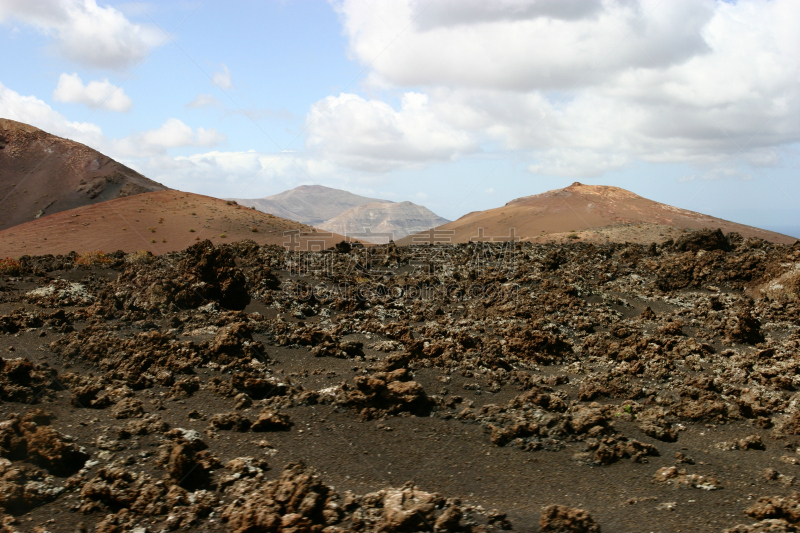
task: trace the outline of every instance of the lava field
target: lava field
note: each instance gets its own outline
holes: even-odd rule
[[[163,531],[302,532],[508,531],[581,533],[674,532],[780,533],[800,530],[800,242],[788,246],[711,230],[688,231],[662,244],[518,243],[358,247],[343,243],[323,252],[302,252],[245,241],[216,246],[206,240],[175,254],[93,253],[29,257],[0,262],[0,532],[159,532]]]

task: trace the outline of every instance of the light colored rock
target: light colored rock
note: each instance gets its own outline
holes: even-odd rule
[[[378,202],[368,203],[354,207],[323,223],[317,225],[320,229],[344,235],[366,233],[389,234],[371,238],[358,235],[358,239],[379,243],[386,243],[390,239],[395,240],[445,224],[449,221],[437,215],[425,207],[407,201],[405,202]]]

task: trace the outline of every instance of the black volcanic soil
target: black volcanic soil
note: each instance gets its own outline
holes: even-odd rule
[[[612,244],[488,244],[400,248],[390,246],[300,254],[245,241],[219,247],[204,241],[186,250],[155,257],[144,254],[27,257],[0,266],[0,531],[40,532],[275,531],[334,531],[791,532],[800,527],[797,477],[800,473],[800,332],[800,244],[788,246],[701,230],[660,245]]]

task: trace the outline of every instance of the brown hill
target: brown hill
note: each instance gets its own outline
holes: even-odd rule
[[[167,190],[140,194],[65,211],[34,220],[0,232],[0,258],[7,257],[17,258],[23,255],[65,254],[72,251],[81,252],[101,250],[105,252],[146,250],[156,254],[181,250],[199,240],[210,239],[215,245],[249,238],[260,244],[286,245],[292,249],[317,250],[330,247],[344,239],[341,235],[323,233],[309,226],[270,215],[223,200],[185,192]]]
[[[771,242],[789,244],[796,241],[793,237],[709,216],[649,200],[624,189],[610,186],[585,185],[577,182],[568,187],[514,200],[498,208],[470,213],[450,223],[440,226],[433,231],[410,236],[397,242],[397,245],[435,241],[457,243],[482,240],[507,241],[511,235],[523,241],[541,242],[561,239],[622,242],[659,242],[676,236],[687,229],[720,228],[725,232],[738,232],[744,237],[757,237]]]
[[[83,206],[151,191],[166,190],[165,186],[149,179],[106,156],[82,144],[50,134],[30,125],[6,119],[0,119],[0,229],[4,229],[51,214]]]
[[[373,202],[354,207],[323,223],[315,225],[320,229],[346,235],[356,235],[361,239],[376,243],[386,243],[390,240],[397,240],[409,235],[430,229],[449,222],[423,206],[406,201],[404,202]],[[373,237],[361,235],[367,231],[377,235]]]

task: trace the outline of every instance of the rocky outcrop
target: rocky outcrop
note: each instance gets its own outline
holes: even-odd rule
[[[222,511],[222,519],[232,533],[243,533],[253,531],[324,531],[334,533],[350,531],[398,532],[427,530],[459,532],[482,531],[461,522],[467,513],[458,503],[446,499],[439,494],[426,492],[410,484],[398,489],[388,489],[358,497],[349,493],[341,496],[322,482],[315,472],[301,463],[292,463],[286,466],[278,480],[264,483],[261,469],[253,466],[251,458],[241,458],[228,463],[228,468],[237,470],[242,480],[226,489],[224,493],[235,500]]]
[[[169,309],[188,309],[214,302],[227,309],[242,309],[251,301],[246,286],[246,278],[235,264],[232,254],[224,248],[215,246],[209,241],[203,241],[188,248],[183,259],[176,264],[165,257],[146,265],[128,265],[113,286],[103,293],[98,303],[92,308],[92,312],[108,315],[118,310],[137,312],[142,315]]]
[[[13,460],[23,460],[38,466],[57,476],[68,476],[81,469],[88,458],[87,454],[74,444],[66,440],[64,436],[49,427],[50,416],[41,410],[32,410],[22,417],[13,414],[6,420],[0,423],[0,456]]]
[[[576,509],[561,505],[551,505],[542,510],[539,526],[542,533],[600,533],[600,528],[588,512],[582,509]]]

